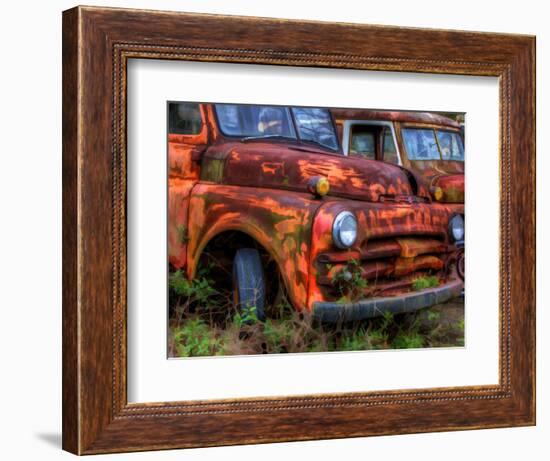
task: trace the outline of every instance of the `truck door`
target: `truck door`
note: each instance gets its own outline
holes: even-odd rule
[[[200,175],[200,158],[208,143],[208,128],[205,122],[205,110],[203,105],[197,103],[179,102],[168,102],[168,109],[168,247],[169,262],[175,269],[185,269],[186,263],[189,195],[194,185],[198,182]]]

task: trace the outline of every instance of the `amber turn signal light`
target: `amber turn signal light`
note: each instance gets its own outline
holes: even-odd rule
[[[443,197],[443,191],[441,187],[438,187],[436,186],[431,188],[431,192],[436,201],[441,201]]]
[[[311,178],[308,182],[307,187],[308,191],[313,194],[321,197],[327,195],[330,189],[330,185],[329,181],[326,177],[316,176]]]

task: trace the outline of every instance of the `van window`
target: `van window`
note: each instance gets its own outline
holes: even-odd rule
[[[350,143],[350,155],[357,156],[373,160],[376,158],[376,141],[375,130],[377,129],[370,126],[362,126],[360,125],[352,127]]]
[[[199,104],[197,103],[169,103],[169,133],[172,134],[193,135],[200,134],[202,127],[202,119]]]

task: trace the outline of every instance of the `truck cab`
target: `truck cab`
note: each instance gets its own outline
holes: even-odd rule
[[[183,271],[190,280],[196,277],[200,259],[206,253],[216,253],[218,260],[226,264],[228,277],[232,279],[233,301],[236,306],[253,306],[260,320],[268,315],[268,287],[277,277],[295,309],[308,311],[322,321],[357,320],[381,315],[385,312],[406,312],[443,302],[462,293],[463,284],[455,269],[458,254],[457,235],[449,229],[464,229],[461,214],[434,200],[432,193],[418,175],[404,167],[359,156],[347,155],[339,140],[332,113],[326,108],[183,102],[168,102],[168,250],[171,269]],[[433,282],[427,287],[417,281],[429,278]]]

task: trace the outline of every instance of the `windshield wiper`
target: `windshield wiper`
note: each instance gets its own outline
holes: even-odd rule
[[[270,134],[268,135],[264,135],[250,136],[242,138],[241,139],[242,142],[252,141],[256,140],[267,139],[279,139],[296,141],[296,138],[289,136],[280,135],[276,134]]]

